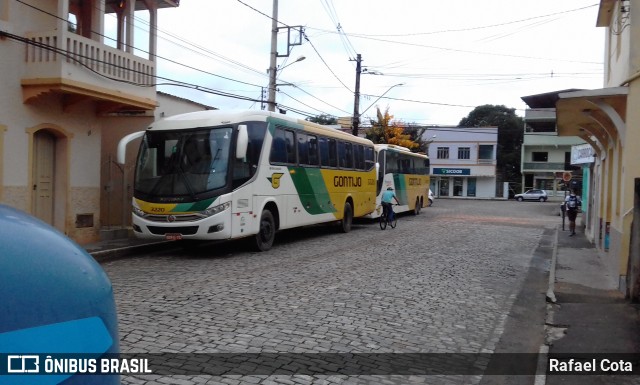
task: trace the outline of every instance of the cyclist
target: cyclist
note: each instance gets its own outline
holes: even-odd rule
[[[392,187],[388,187],[386,191],[382,193],[381,202],[383,209],[383,216],[387,217],[388,220],[392,222],[394,214],[392,207],[392,199],[396,201],[397,205],[399,202]]]

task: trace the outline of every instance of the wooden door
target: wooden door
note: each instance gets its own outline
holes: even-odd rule
[[[34,134],[34,156],[33,183],[32,206],[34,215],[45,222],[53,225],[54,199],[55,154],[55,137],[50,133],[44,131],[40,131]]]

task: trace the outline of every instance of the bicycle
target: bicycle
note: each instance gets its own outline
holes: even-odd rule
[[[393,213],[393,205],[392,203],[387,211],[386,209],[386,213],[385,214],[384,209],[382,214],[379,218],[379,222],[381,230],[385,230],[388,224],[391,228],[395,228],[397,224],[397,217],[395,213]],[[393,219],[389,220],[388,216],[389,218],[390,215]]]

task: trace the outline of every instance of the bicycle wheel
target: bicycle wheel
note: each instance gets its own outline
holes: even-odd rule
[[[394,215],[392,220],[390,221],[389,222],[389,226],[390,224],[391,228],[395,228],[397,224],[397,217],[398,216]]]
[[[379,218],[379,223],[381,230],[385,230],[387,226],[387,220],[386,215],[382,214]]]

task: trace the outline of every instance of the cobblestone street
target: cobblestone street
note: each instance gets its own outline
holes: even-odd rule
[[[319,226],[278,233],[273,249],[264,253],[251,252],[244,241],[204,245],[189,251],[134,257],[108,262],[103,265],[113,283],[118,309],[122,353],[165,352],[190,353],[272,352],[365,353],[492,353],[503,334],[506,320],[528,272],[534,252],[541,240],[544,231],[560,223],[555,203],[437,199],[434,206],[423,210],[419,216],[401,215],[397,228],[381,231],[377,223],[358,221],[350,234],[340,234],[334,226]],[[479,383],[481,378],[469,376],[320,376],[292,375],[212,376],[188,374],[166,377],[155,375],[122,377],[123,384],[233,384],[256,383],[270,384],[347,383]]]

